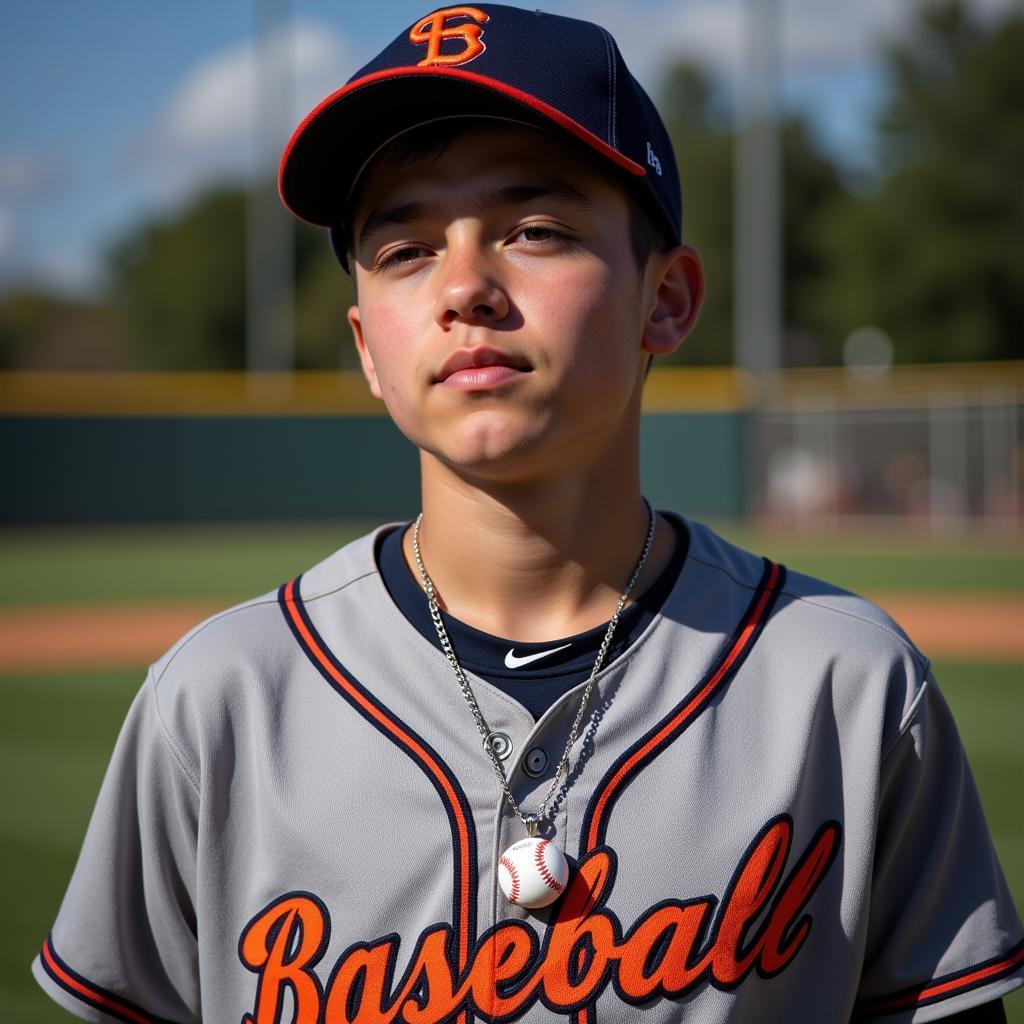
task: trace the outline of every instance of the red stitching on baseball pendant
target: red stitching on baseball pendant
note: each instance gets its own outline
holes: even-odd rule
[[[511,890],[507,895],[507,901],[511,904],[516,905],[520,894],[520,882],[518,874],[512,861],[506,856],[502,856],[499,862],[499,864],[504,866],[509,873],[511,880]]]
[[[539,842],[535,848],[535,864],[539,873],[546,884],[556,892],[561,892],[563,887],[552,875],[549,870],[544,859],[544,852],[550,844],[549,840],[544,839]]]

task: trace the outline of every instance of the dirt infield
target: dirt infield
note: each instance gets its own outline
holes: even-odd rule
[[[893,617],[918,646],[930,659],[951,658],[987,660],[1024,660],[1024,596],[1005,594],[930,595],[926,594],[872,594],[871,599]]]
[[[179,637],[223,605],[192,602],[143,603],[52,606],[28,608],[0,608],[0,672],[37,671],[144,666],[155,659]]]
[[[146,603],[0,609],[0,673],[7,673],[143,666],[153,660],[199,621],[218,610],[224,604],[196,602]],[[940,595],[891,593],[871,595],[873,600],[891,614],[929,657],[998,660],[1024,660],[1024,596],[1001,594]]]

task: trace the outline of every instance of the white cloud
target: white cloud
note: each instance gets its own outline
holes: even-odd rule
[[[65,161],[52,154],[9,151],[0,153],[0,199],[7,201],[23,201],[50,195],[67,180],[67,167]]]
[[[36,287],[69,295],[91,296],[103,282],[103,271],[91,247],[74,242],[40,251],[38,244],[33,245],[31,236],[10,211],[0,206],[0,294],[14,287]]]
[[[736,73],[743,53],[744,13],[748,3],[762,0],[659,0],[642,10],[610,0],[580,1],[574,15],[604,25],[617,40],[632,71],[646,86],[656,85],[661,69],[674,58],[696,59],[724,74]],[[856,3],[818,0],[779,0],[781,43],[786,66],[792,70],[836,69],[872,60],[881,42],[905,31],[924,0],[902,3],[891,0],[860,0]],[[996,17],[1013,8],[1016,0],[968,0],[968,6],[983,18]]]
[[[94,296],[105,281],[105,271],[92,250],[69,246],[58,250],[50,251],[33,262],[26,271],[26,277],[32,281],[65,294],[85,297]]]
[[[273,32],[263,44],[250,40],[203,59],[180,82],[159,113],[152,131],[132,147],[128,163],[133,172],[156,176],[158,191],[168,200],[184,199],[211,180],[249,174],[258,162],[271,169],[299,118],[322,98],[341,85],[357,66],[349,43],[327,24],[298,19]]]
[[[784,50],[787,63],[799,69],[812,68],[832,68],[870,60],[878,55],[882,44],[907,33],[922,7],[926,6],[925,0],[897,3],[892,0],[860,0],[855,4],[823,3],[819,0],[786,0],[783,4]],[[966,0],[966,7],[980,20],[987,21],[1001,16],[1015,7],[1019,0]]]

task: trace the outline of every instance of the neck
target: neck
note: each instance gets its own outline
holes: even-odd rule
[[[521,486],[503,485],[480,487],[427,454],[423,456],[423,519],[419,540],[425,568],[436,586],[438,603],[454,617],[486,632],[519,642],[543,642],[585,631],[609,620],[639,558],[649,528],[649,515],[635,474],[630,487],[618,476],[594,475]],[[631,596],[640,594],[670,560],[674,540],[671,526],[661,519],[649,557]],[[411,546],[411,532],[406,538],[406,558],[415,577],[420,578]]]

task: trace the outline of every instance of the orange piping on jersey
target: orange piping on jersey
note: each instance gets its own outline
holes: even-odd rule
[[[859,1004],[855,1014],[855,1020],[863,1020],[913,1009],[920,1005],[938,1002],[995,980],[1011,973],[1024,964],[1024,942],[1020,942],[1004,957],[954,975],[947,975],[897,995],[864,1000]]]
[[[468,958],[471,941],[469,924],[470,902],[477,895],[470,892],[470,831],[462,810],[459,798],[446,774],[427,750],[363,694],[334,664],[308,629],[298,611],[295,593],[296,580],[292,580],[285,588],[285,603],[294,628],[300,633],[309,651],[313,653],[319,664],[346,693],[357,704],[399,742],[414,752],[417,758],[427,766],[446,796],[451,811],[457,824],[460,872],[460,918],[455,924],[458,930],[459,967],[464,968]]]
[[[48,973],[63,987],[91,1006],[120,1017],[135,1024],[156,1024],[160,1019],[135,1009],[130,1005],[109,995],[104,994],[68,972],[58,960],[49,937],[44,942],[41,953],[41,959]]]
[[[675,732],[684,727],[707,703],[740,655],[759,626],[769,601],[774,595],[781,573],[780,566],[772,563],[768,580],[763,587],[753,610],[725,658],[708,681],[685,706],[624,762],[605,785],[592,816],[583,852],[588,852],[600,845],[600,830],[610,802],[616,795],[624,780],[641,764],[656,751],[659,746]]]

